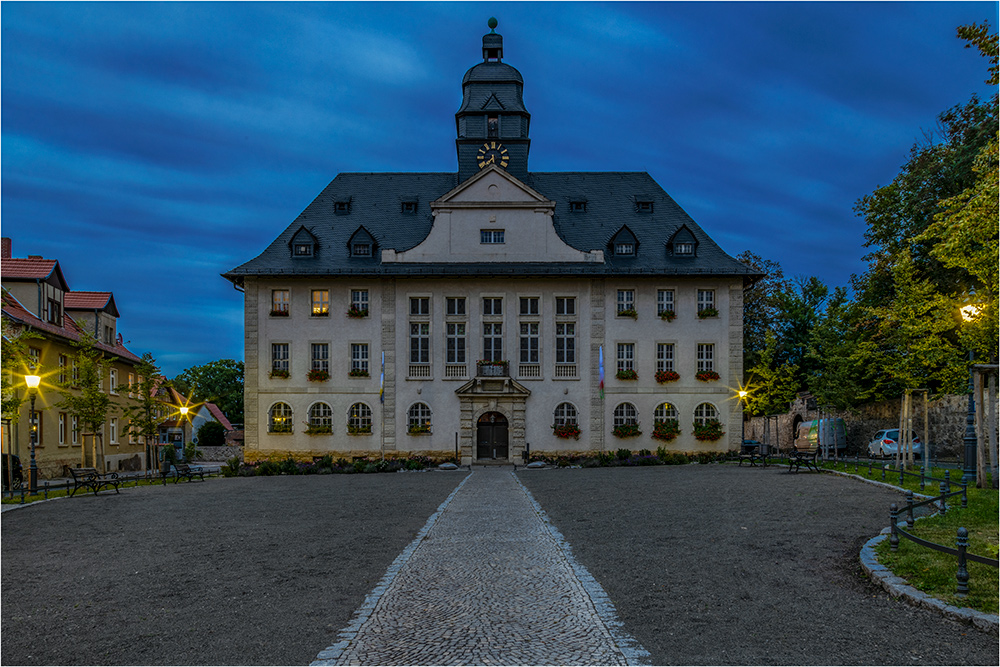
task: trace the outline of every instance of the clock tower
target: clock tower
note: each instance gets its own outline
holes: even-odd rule
[[[520,180],[525,180],[528,172],[527,163],[530,142],[528,135],[530,118],[522,99],[523,79],[516,69],[502,62],[503,56],[503,37],[495,32],[497,21],[493,17],[488,22],[491,32],[483,36],[483,61],[469,69],[462,80],[463,98],[461,107],[456,114],[457,137],[456,141],[460,182],[469,178],[491,163],[506,170]]]

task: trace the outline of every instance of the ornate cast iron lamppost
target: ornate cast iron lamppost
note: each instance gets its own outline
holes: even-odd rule
[[[37,491],[38,474],[36,458],[36,448],[38,433],[38,426],[35,415],[35,401],[41,378],[38,375],[30,374],[24,376],[25,382],[28,388],[30,396],[30,413],[29,417],[30,441],[29,492],[33,494]]]
[[[977,475],[977,437],[975,431],[975,407],[973,369],[974,350],[970,347],[969,356],[969,395],[965,434],[963,440],[964,444],[963,471],[962,482],[968,484],[975,483]],[[978,305],[970,303],[960,308],[961,316],[965,322],[971,322],[979,315],[980,309]]]

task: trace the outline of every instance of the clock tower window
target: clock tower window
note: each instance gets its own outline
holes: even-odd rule
[[[495,116],[488,117],[487,125],[488,133],[488,138],[499,138],[499,118]]]

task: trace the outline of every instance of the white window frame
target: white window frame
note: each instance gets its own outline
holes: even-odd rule
[[[410,317],[429,317],[431,312],[431,298],[428,296],[409,296],[409,313]]]
[[[519,330],[519,352],[521,364],[540,364],[540,348],[539,323],[535,321],[528,321],[526,322],[520,322]]]
[[[308,412],[308,418],[309,426],[313,427],[322,426],[329,426],[332,432],[333,422],[333,411],[330,405],[322,401],[318,401],[309,407]]]
[[[694,422],[699,425],[703,425],[710,420],[718,420],[719,413],[717,407],[710,403],[706,402],[698,405],[694,411]]]
[[[70,429],[71,443],[73,445],[79,445],[79,437],[80,433],[79,428],[79,417],[75,415],[71,415],[70,419],[71,431]]]
[[[312,289],[310,293],[311,301],[311,317],[318,317],[329,316],[330,310],[330,293],[329,289]],[[319,299],[316,298],[319,294]]]
[[[616,308],[616,314],[620,314],[623,312],[630,310],[635,310],[635,289],[617,289]]]
[[[576,317],[576,297],[568,296],[555,297],[555,315],[558,317]]]
[[[62,446],[66,445],[67,414],[61,411],[58,415],[58,444]]]
[[[318,371],[330,371],[329,354],[330,344],[326,342],[310,343],[310,354],[311,370]]]
[[[522,317],[538,317],[540,314],[540,297],[519,297],[519,315]]]
[[[290,355],[291,343],[276,343],[272,342],[271,347],[271,371],[277,371],[282,370],[290,372]]]
[[[487,297],[482,297],[482,312],[484,317],[502,317],[503,313],[503,297],[496,297],[491,296]]]
[[[361,371],[370,373],[369,365],[370,357],[368,343],[351,343],[350,346],[351,371]]]
[[[634,404],[627,402],[622,402],[615,407],[613,414],[613,426],[616,427],[632,424],[638,425],[638,411]]]
[[[714,343],[697,343],[697,372],[710,371],[714,371]]]
[[[556,358],[555,360],[557,364],[576,364],[576,352],[575,341],[576,343],[575,328],[576,322],[558,322],[555,324],[556,338]]]
[[[446,317],[463,317],[467,316],[467,301],[466,297],[446,297]]]
[[[432,426],[432,412],[429,406],[422,402],[416,402],[407,410],[407,424],[408,430],[414,426],[426,426],[429,430]]]
[[[280,425],[285,425],[286,423],[294,429],[293,423],[294,415],[294,411],[290,405],[282,401],[278,401],[270,406],[268,413],[268,433],[274,432],[274,427]]]
[[[431,360],[431,329],[430,322],[424,321],[409,322],[409,363],[425,365],[430,364]]]
[[[578,425],[578,411],[575,405],[569,402],[562,402],[556,406],[553,415],[553,422],[555,426]]]
[[[505,243],[505,229],[480,229],[480,243],[483,245],[499,245]]]
[[[350,292],[350,298],[351,306],[360,311],[370,311],[369,298],[369,291],[366,289],[352,289]]]
[[[654,411],[654,423],[659,423],[671,419],[678,420],[678,412],[676,406],[668,402],[664,402],[657,405],[656,409]]]
[[[675,354],[676,348],[675,343],[671,343],[657,342],[657,354],[656,358],[657,364],[657,372],[668,371],[675,371]]]
[[[675,289],[659,289],[657,292],[657,315],[660,316],[667,311],[671,311],[676,313],[675,300]]]
[[[363,427],[368,426],[369,432],[373,432],[373,421],[371,408],[365,402],[356,402],[349,407],[347,418],[347,425],[349,429],[353,427],[360,430]]]
[[[616,371],[635,370],[635,350],[636,344],[633,342],[616,343]]]
[[[467,355],[466,351],[467,343],[467,324],[464,322],[448,322],[446,325],[446,363],[453,364],[462,364],[467,363]]]
[[[487,361],[504,361],[503,350],[503,322],[483,322],[483,359]]]
[[[290,310],[291,290],[284,288],[280,289],[272,289],[271,292],[272,299],[271,308],[271,312],[284,312],[290,314]]]
[[[716,309],[715,302],[715,289],[697,289],[697,313],[707,309]]]
[[[119,444],[118,439],[118,421],[117,417],[111,417],[109,420],[109,440],[110,444],[115,445]]]

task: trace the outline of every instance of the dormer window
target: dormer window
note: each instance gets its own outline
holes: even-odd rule
[[[350,213],[351,205],[350,200],[344,200],[340,201],[336,201],[334,204],[334,210],[335,214],[340,215],[345,215]]]
[[[636,204],[636,208],[637,212],[642,213],[653,213],[653,202],[649,200],[637,200]]]
[[[364,258],[375,257],[377,252],[377,242],[373,235],[361,225],[351,236],[348,241],[347,246],[351,257],[356,258]]]
[[[292,258],[309,258],[314,256],[318,244],[318,240],[306,226],[301,226],[292,236],[289,242]]]
[[[635,256],[635,245],[632,243],[616,243],[614,247],[614,251],[615,255],[624,256]]]
[[[586,201],[571,201],[569,205],[570,211],[574,213],[581,213],[586,212]]]
[[[415,214],[417,210],[417,201],[403,201],[401,205],[401,212],[404,214]]]
[[[674,251],[676,255],[694,255],[694,243],[681,242],[683,243],[674,243]]]
[[[313,248],[312,244],[302,243],[298,243],[293,246],[293,252],[296,257],[311,257],[313,254]]]
[[[371,252],[371,244],[365,243],[353,243],[352,246],[352,256],[359,257],[370,257],[372,253]]]

